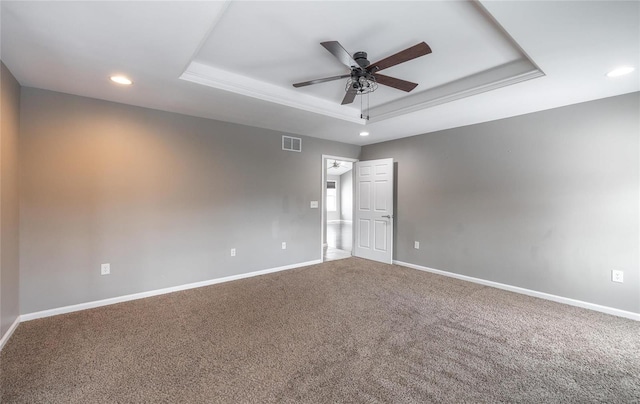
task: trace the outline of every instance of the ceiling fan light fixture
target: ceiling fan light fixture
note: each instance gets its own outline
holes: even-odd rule
[[[129,85],[133,84],[132,80],[124,76],[120,75],[114,75],[110,77],[110,80],[118,84],[125,85]]]
[[[374,77],[371,74],[371,77],[360,76],[360,77],[348,79],[345,89],[346,92],[355,91],[358,95],[372,93],[379,87]]]
[[[617,77],[628,74],[634,71],[635,70],[633,67],[629,66],[621,66],[610,71],[605,75],[608,77]]]

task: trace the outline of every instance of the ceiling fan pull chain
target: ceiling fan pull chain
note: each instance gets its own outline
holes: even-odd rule
[[[367,95],[367,108],[366,112],[367,111],[366,119],[368,122],[369,118],[370,105],[369,100],[370,102],[369,96],[369,92]]]
[[[361,119],[369,120],[369,94],[371,93],[364,93],[366,94],[361,94]],[[367,104],[366,102],[366,115],[363,113],[365,112],[363,104],[364,103],[363,99],[366,95]]]
[[[361,103],[361,114],[360,118],[368,121],[369,119],[369,92],[365,92],[367,93],[361,93],[361,99],[360,97]],[[366,106],[366,116],[365,113],[364,104],[364,100],[363,100],[365,96],[367,101]]]

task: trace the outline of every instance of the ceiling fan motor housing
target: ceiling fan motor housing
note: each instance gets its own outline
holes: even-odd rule
[[[361,51],[354,53],[353,58],[358,64],[361,68],[365,68],[369,66],[371,64],[370,63],[367,58],[367,53],[362,51]]]

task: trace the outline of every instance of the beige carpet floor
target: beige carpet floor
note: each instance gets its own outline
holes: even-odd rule
[[[423,403],[427,402],[640,403],[640,323],[397,266],[379,264],[353,258],[278,273],[22,323],[0,354],[1,403],[165,403],[372,402]]]

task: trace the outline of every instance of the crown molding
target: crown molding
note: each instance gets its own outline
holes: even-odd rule
[[[180,79],[215,88],[295,108],[363,125],[367,122],[360,118],[360,111],[356,108],[344,106],[331,101],[301,93],[269,83],[233,73],[194,61],[187,68],[185,72],[181,75]]]
[[[503,65],[432,88],[423,91],[370,109],[371,123],[381,121],[457,100],[540,77],[546,76],[538,67],[527,58],[523,58]]]

